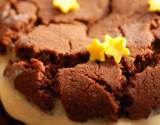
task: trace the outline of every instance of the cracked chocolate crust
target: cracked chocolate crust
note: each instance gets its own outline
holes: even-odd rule
[[[80,122],[84,122],[88,120],[89,119],[108,119],[115,122],[117,119],[119,115],[121,107],[120,105],[120,101],[115,98],[120,98],[123,84],[126,84],[126,80],[124,79],[125,82],[121,82],[123,78],[122,76],[122,72],[118,65],[116,65],[114,61],[110,60],[106,60],[106,61],[99,64],[98,64],[94,62],[88,62],[85,64],[75,66],[77,67],[71,68],[61,69],[55,77],[53,81],[54,85],[55,84],[54,88],[57,98],[60,98],[68,116],[71,120]]]
[[[51,65],[53,72],[51,73],[56,74],[58,69],[62,68],[75,66],[77,64],[88,62],[89,54],[86,49],[86,46],[92,43],[92,38],[87,37],[86,31],[87,27],[84,25],[80,23],[75,23],[77,24],[51,24],[48,26],[41,25],[36,28],[27,36],[25,36],[20,39],[15,43],[16,47],[16,52],[19,57],[24,58],[24,57],[29,58],[36,58],[40,60],[46,64]]]
[[[22,61],[8,65],[5,71],[5,75],[12,81],[16,89],[22,93],[27,99],[35,104],[40,107],[43,111],[51,114],[51,111],[54,107],[54,102],[56,99],[60,99],[69,118],[74,121],[81,122],[85,122],[89,119],[101,119],[116,122],[118,118],[124,114],[126,118],[127,117],[134,120],[142,118],[147,118],[154,111],[156,112],[160,107],[159,95],[160,83],[159,79],[160,57],[158,51],[155,55],[155,60],[143,71],[134,75],[127,76],[126,74],[122,75],[121,65],[115,63],[113,59],[108,59],[104,62],[99,63],[90,61],[84,64],[79,64],[73,68],[67,68],[59,69],[58,73],[54,77],[50,74],[51,70],[48,65],[44,66],[41,62],[35,59],[31,59],[30,62],[26,61]]]
[[[70,23],[76,20],[83,22],[89,23],[93,23],[98,20],[108,15],[109,11],[109,5],[110,1],[108,0],[92,0],[92,2],[89,0],[77,0],[80,6],[80,8],[74,11],[70,11],[69,13],[65,14],[61,13],[58,9],[54,8],[52,4],[51,4],[53,0],[27,0],[36,4],[38,7],[39,8],[38,15],[37,15],[39,19],[40,19],[43,24],[47,25],[52,22],[57,23]]]
[[[4,73],[6,77],[10,80],[11,84],[13,84],[15,88],[16,89],[24,95],[26,99],[40,107],[44,112],[48,112],[52,113],[51,111],[54,107],[54,93],[52,90],[51,82],[50,80],[52,77],[49,71],[50,70],[48,66],[44,66],[43,63],[35,59],[30,59],[30,61],[21,61],[16,63],[10,64],[7,66]]]
[[[108,59],[104,62],[98,64],[95,62],[88,62],[85,64],[80,64],[72,68],[60,69],[58,73],[54,78],[50,73],[50,68],[48,65],[44,66],[43,63],[35,59],[31,59],[30,61],[21,61],[12,63],[8,65],[5,71],[5,75],[12,83],[16,89],[20,92],[30,101],[37,105],[43,111],[51,114],[51,111],[54,107],[54,101],[60,98],[68,116],[71,120],[79,122],[84,122],[90,119],[108,119],[112,121],[117,121],[117,119],[120,114],[121,106],[119,101],[122,97],[122,92],[123,88],[127,85],[127,80],[122,74],[122,70],[120,69],[120,65],[116,64],[113,60]],[[79,98],[77,101],[77,96]]]
[[[117,13],[112,13],[107,17],[93,25],[89,28],[88,35],[91,37],[95,37],[102,41],[104,41],[104,35],[107,34],[114,38],[118,36],[122,36],[122,37],[126,38],[127,42],[126,47],[130,50],[131,54],[130,55],[123,58],[122,57],[121,63],[124,67],[123,71],[132,74],[143,71],[143,70],[147,66],[142,64],[145,62],[150,61],[153,59],[153,46],[152,46],[156,40],[158,36],[157,34],[159,25],[159,23],[157,22],[160,18],[156,13],[148,13],[142,14],[132,13],[125,15],[121,15]],[[150,63],[146,64],[149,65],[149,64]]]
[[[15,68],[20,67],[21,72],[18,76],[14,77],[15,81],[14,84],[16,89],[22,93],[27,99],[41,108],[44,112],[50,112],[54,107],[54,101],[58,98],[60,98],[68,116],[72,121],[84,122],[90,119],[107,119],[116,122],[119,117],[124,114],[131,119],[135,119],[146,118],[150,115],[151,111],[159,109],[159,82],[158,78],[159,72],[160,55],[159,32],[159,23],[160,17],[158,13],[150,13],[148,10],[147,0],[119,0],[111,0],[108,6],[108,0],[97,0],[93,1],[93,8],[102,9],[99,14],[93,16],[93,11],[86,11],[85,6],[83,7],[85,11],[79,10],[80,15],[69,16],[72,12],[64,16],[63,14],[55,16],[51,10],[50,5],[46,7],[51,0],[28,0],[24,1],[16,0],[11,0],[7,4],[10,6],[11,14],[8,18],[23,12],[22,6],[32,4],[36,14],[30,13],[28,10],[27,13],[32,17],[36,16],[37,19],[31,29],[33,31],[26,31],[21,37],[15,37],[14,33],[9,30],[7,33],[2,30],[2,33],[8,34],[8,38],[11,42],[11,46],[15,46],[17,55],[22,60],[9,65],[6,70],[5,74],[10,73],[8,77],[15,73]],[[104,62],[88,62],[89,54],[84,47],[92,43],[93,38],[98,38],[102,43],[104,40],[104,35],[108,33],[111,37],[124,36],[127,40],[127,47],[131,52],[131,56],[123,57],[119,65],[112,60],[108,59]],[[56,14],[61,13],[54,8]],[[87,12],[89,12],[91,16],[86,16]],[[15,28],[8,28],[12,30],[15,31]],[[5,45],[3,41],[0,44]],[[109,13],[107,8],[109,5]],[[12,13],[13,10],[17,12]],[[81,0],[80,3],[85,1]],[[93,17],[95,18],[92,23]],[[80,12],[83,12],[82,16]],[[12,44],[13,40],[15,44]]]
[[[147,118],[150,115],[151,111],[159,109],[159,101],[156,100],[159,98],[159,79],[158,81],[160,59],[159,42],[156,42],[156,44],[153,48],[154,53],[152,61],[145,63],[148,67],[140,73],[133,74],[123,73],[124,67],[120,64],[116,64],[114,60],[108,59],[104,62],[88,62],[83,64],[79,64],[73,68],[58,69],[58,73],[52,74],[53,70],[51,64],[44,64],[40,61],[36,59],[29,60],[16,62],[12,64],[8,65],[5,71],[5,75],[10,79],[10,76],[14,82],[15,88],[19,91],[30,101],[39,106],[42,110],[46,112],[50,112],[54,107],[54,101],[60,98],[67,114],[70,119],[74,121],[83,122],[87,121],[89,119],[108,119],[115,122],[122,114],[126,114],[126,117],[133,119]],[[144,105],[147,105],[148,109],[146,109]],[[21,71],[19,72],[17,76],[17,71]]]
[[[108,0],[92,0],[92,2],[89,1],[91,0],[80,0],[78,1],[81,7],[78,10],[69,12],[68,14],[63,14],[57,9],[53,7],[52,2],[53,0],[25,0],[7,0],[4,5],[0,8],[0,28],[1,26],[0,35],[0,44],[4,45],[3,46],[3,47],[4,48],[0,47],[0,52],[3,53],[7,50],[5,49],[10,49],[14,48],[14,44],[18,39],[27,34],[35,27],[42,24],[48,25],[51,23],[62,23],[60,22],[67,23],[72,23],[77,20],[77,21],[84,22],[87,24],[90,24],[108,15],[109,9],[109,5],[110,1]],[[94,15],[96,14],[97,16]]]
[[[143,117],[146,118],[154,111],[156,112],[160,107],[160,100],[159,98],[160,94],[159,89],[160,91],[160,81],[159,77],[160,73],[160,64],[159,64],[153,68],[151,67],[147,67],[142,73],[138,73],[132,78],[131,76],[130,80],[130,84],[127,89],[124,93],[124,97],[126,100],[126,102],[130,102],[130,104],[124,104],[124,110],[128,112],[128,117],[133,120],[138,119]]]

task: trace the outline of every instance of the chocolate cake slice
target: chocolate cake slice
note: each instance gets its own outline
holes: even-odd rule
[[[120,101],[116,99],[120,99],[122,95],[121,94],[122,89],[126,84],[126,80],[124,76],[123,77],[122,72],[118,64],[115,64],[115,62],[111,60],[106,60],[106,61],[99,64],[98,64],[94,62],[87,62],[86,64],[78,65],[73,68],[69,68],[61,69],[59,71],[56,75],[53,81],[55,85],[54,89],[58,99],[59,98],[60,98],[69,118],[72,120],[80,122],[84,122],[88,120],[89,119],[108,119],[112,121],[117,121],[117,119],[120,113],[121,106],[119,105]]]
[[[21,99],[19,106],[26,107],[22,104],[30,105],[30,110],[28,107],[24,110],[20,107],[22,111],[20,115],[17,113],[15,117],[27,124],[35,125],[37,122],[28,121],[19,116],[25,114],[29,110],[28,116],[34,116],[33,119],[42,122],[42,125],[54,124],[47,122],[54,119],[55,124],[59,123],[57,115],[61,118],[65,115],[69,123],[78,124],[88,124],[90,121],[105,122],[105,124],[117,122],[119,118],[123,117],[135,120],[147,118],[153,114],[159,114],[160,105],[159,92],[160,87],[159,83],[160,67],[160,16],[159,12],[149,12],[148,0],[76,0],[80,6],[77,10],[72,10],[65,14],[52,5],[53,0],[8,0],[0,9],[0,53],[4,53],[11,48],[15,48],[16,54],[18,61],[10,60],[8,65],[4,71],[4,75],[10,83],[5,85],[11,86],[12,92],[20,95]],[[104,48],[107,43],[103,43],[106,34],[113,38],[120,37],[124,37],[123,47],[129,50],[130,55],[122,57],[121,61],[117,64],[112,57],[105,55],[105,61],[101,62],[97,60],[89,61],[90,54],[85,47],[92,44],[93,39],[98,39]],[[0,124],[15,125],[23,124],[10,118],[6,113],[0,103]],[[6,91],[1,92],[1,100],[5,108],[10,111],[5,102],[8,98],[4,95],[13,95],[6,86],[2,86]],[[14,107],[10,114],[14,117]],[[114,43],[120,41],[113,39]],[[124,45],[126,38],[126,46]],[[34,110],[37,114],[33,113]],[[5,92],[8,94],[3,94]]]
[[[120,69],[120,65],[116,64],[113,60],[108,59],[104,62],[98,64],[94,62],[88,62],[85,64],[79,64],[73,68],[69,68],[59,69],[59,71],[55,77],[50,73],[50,66],[44,66],[42,62],[41,62],[36,59],[30,59],[30,61],[21,61],[13,63],[8,65],[5,71],[5,75],[10,82],[10,84],[14,84],[15,89],[22,93],[26,99],[38,106],[42,110],[47,113],[52,114],[52,110],[54,107],[55,100],[60,99],[69,118],[74,121],[79,122],[85,122],[90,119],[102,119],[106,120],[108,119],[115,122],[121,113],[121,108],[120,101],[123,95],[122,94],[123,88],[126,87],[127,83],[126,77],[122,75],[122,70]],[[76,98],[79,97],[79,99]]]

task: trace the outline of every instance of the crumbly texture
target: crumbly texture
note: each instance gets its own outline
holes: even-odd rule
[[[123,110],[128,112],[128,116],[129,118],[134,120],[137,119],[144,117],[144,118],[148,118],[148,117],[152,111],[155,111],[159,109],[160,107],[160,98],[159,100],[160,92],[159,94],[160,86],[160,81],[159,77],[160,73],[160,65],[158,64],[155,68],[147,67],[142,73],[138,73],[133,77],[130,78],[130,84],[127,89],[124,93],[124,98],[125,98],[127,103],[126,103]]]
[[[90,37],[94,37],[98,39],[103,43],[105,34],[109,34],[110,36],[114,38],[118,36],[120,36],[125,37],[127,41],[126,46],[130,51],[131,53],[129,56],[125,57],[121,60],[121,62],[124,66],[124,72],[126,72],[130,74],[134,74],[138,72],[140,72],[146,67],[141,64],[141,63],[145,61],[147,62],[148,61],[152,59],[153,50],[152,45],[155,40],[156,32],[158,32],[159,22],[158,24],[159,17],[160,16],[155,13],[151,13],[147,11],[141,12],[143,11],[143,7],[148,10],[148,6],[143,6],[140,4],[136,4],[139,5],[137,10],[126,14],[122,15],[119,11],[111,13],[111,14],[102,20],[93,25],[89,28],[89,32],[88,32]],[[113,5],[113,9],[117,7],[114,6],[120,6],[120,4]],[[132,3],[137,2],[134,0],[132,0]],[[127,11],[128,8],[123,8]],[[114,4],[114,0],[112,1]]]
[[[57,23],[62,23],[60,22],[67,23],[72,23],[77,20],[91,24],[100,19],[108,15],[109,9],[109,5],[110,1],[108,0],[92,0],[92,2],[89,1],[91,0],[79,0],[80,7],[79,9],[75,11],[71,11],[67,14],[64,14],[56,8],[53,7],[52,2],[54,0],[28,0],[24,1],[20,0],[8,0],[0,9],[0,28],[1,26],[0,34],[0,43],[5,47],[1,48],[0,46],[0,51],[1,53],[5,51],[9,48],[14,48],[14,42],[18,40],[21,37],[25,35],[38,25],[43,24],[47,25],[52,22]]]
[[[28,100],[32,102],[38,106],[44,111],[51,111],[54,107],[54,94],[52,90],[51,92],[51,84],[50,80],[51,76],[49,72],[49,67],[43,65],[43,63],[35,59],[31,59],[28,63],[28,61],[21,61],[17,63],[13,63],[12,65],[8,65],[6,68],[5,72],[5,76],[9,78],[10,79],[14,79],[14,87],[24,95]],[[15,74],[16,76],[12,75]]]
[[[60,11],[52,6],[52,0],[9,0],[1,7],[0,14],[0,27],[3,27],[0,31],[0,52],[5,53],[6,49],[15,48],[16,53],[20,60],[17,62],[11,62],[7,67],[5,71],[5,75],[14,82],[15,88],[19,91],[32,103],[38,106],[43,111],[51,114],[54,107],[54,103],[56,99],[60,99],[70,120],[80,122],[85,122],[89,119],[103,119],[116,122],[119,117],[124,116],[134,120],[142,118],[147,118],[154,110],[155,114],[160,108],[159,90],[160,79],[159,81],[160,67],[160,14],[155,12],[149,12],[148,0],[91,0],[76,0],[81,5],[78,10],[71,11],[66,14],[61,13]],[[106,59],[103,63],[98,61],[94,62],[89,61],[89,53],[86,49],[86,46],[91,44],[95,37],[102,43],[104,40],[105,33],[114,38],[120,36],[125,37],[127,41],[126,46],[129,50],[131,54],[122,58],[120,64],[116,64],[113,58],[109,59],[106,55]],[[17,76],[17,69],[19,73]]]
[[[37,58],[47,64],[52,66],[53,74],[57,73],[58,68],[70,67],[81,63],[87,62],[89,57],[89,54],[86,49],[86,46],[92,43],[92,38],[87,37],[86,31],[87,27],[83,24],[79,23],[74,23],[76,24],[51,24],[48,26],[41,25],[34,29],[33,32],[29,33],[29,35],[23,37],[16,42],[16,51],[18,56],[21,57]]]
[[[115,99],[115,95],[116,96],[120,97],[120,94],[118,92],[122,90],[122,85],[121,80],[123,79],[122,74],[122,72],[118,65],[116,65],[114,61],[110,60],[106,60],[105,62],[98,64],[93,62],[89,62],[85,64],[79,65],[74,68],[63,69],[59,70],[59,72],[55,77],[53,82],[55,85],[55,90],[57,94],[57,97],[61,97],[60,98],[69,118],[72,120],[80,122],[84,122],[88,120],[89,119],[96,119],[100,118],[105,119],[109,119],[112,121],[117,121],[117,119],[119,112],[120,107],[119,106],[119,101]],[[79,97],[78,99],[76,98]]]

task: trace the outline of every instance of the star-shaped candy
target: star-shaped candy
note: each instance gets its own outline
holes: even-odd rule
[[[112,40],[112,38],[108,35],[106,33],[105,38],[104,42],[105,40],[105,42],[101,44],[107,45],[105,46],[109,47],[110,46],[110,42],[108,41]],[[114,41],[118,41],[123,37],[117,37],[113,39],[116,40]]]
[[[107,47],[111,46],[110,45],[110,41],[109,43],[110,39],[112,39],[109,35],[105,35],[105,41],[104,39],[105,42],[101,44],[108,46]]]
[[[148,0],[148,3],[150,7],[149,8],[150,12],[154,12],[159,11],[160,13],[160,0]]]
[[[109,39],[109,37],[106,39],[105,37],[105,41],[106,40],[108,41],[106,41],[102,44],[106,44],[107,46],[107,50],[106,48],[105,54],[109,57],[113,56],[117,64],[118,63],[119,63],[122,57],[125,56],[126,56],[130,54],[129,50],[125,47],[126,45],[126,39],[124,38],[118,37],[113,39],[110,37]]]
[[[66,13],[67,13],[71,10],[74,10],[79,8],[79,4],[75,1],[77,0],[53,0],[53,6],[61,10],[61,12]]]
[[[94,61],[98,60],[101,61],[105,61],[105,54],[104,54],[106,50],[107,47],[99,42],[98,39],[94,39],[92,43],[93,44],[86,47],[86,48],[90,54],[90,58],[89,59],[90,61]]]

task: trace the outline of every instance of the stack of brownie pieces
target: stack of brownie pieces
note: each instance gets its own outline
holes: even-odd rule
[[[159,13],[154,13],[149,11],[148,0],[91,0],[76,0],[80,5],[79,9],[63,15],[59,10],[53,7],[52,0],[9,0],[0,8],[0,50],[1,54],[14,49],[20,60],[16,62],[11,61],[6,68],[4,74],[8,78],[19,69],[23,72],[14,79],[14,88],[24,95],[28,101],[32,102],[45,112],[50,112],[54,107],[54,102],[59,98],[63,105],[69,119],[78,122],[85,122],[89,119],[108,119],[113,122],[123,115],[131,120],[135,120],[143,118],[148,118],[152,111],[157,111],[160,107],[160,63],[160,17]],[[114,38],[120,36],[125,37],[127,41],[126,47],[130,50],[130,55],[122,58],[120,63],[116,64],[113,58],[106,58],[105,62],[94,61],[96,62],[89,61],[89,53],[86,49],[86,46],[92,44],[93,39],[96,38],[103,42],[105,34],[107,34]],[[4,121],[0,119],[0,123]],[[8,125],[11,123],[5,123]]]

